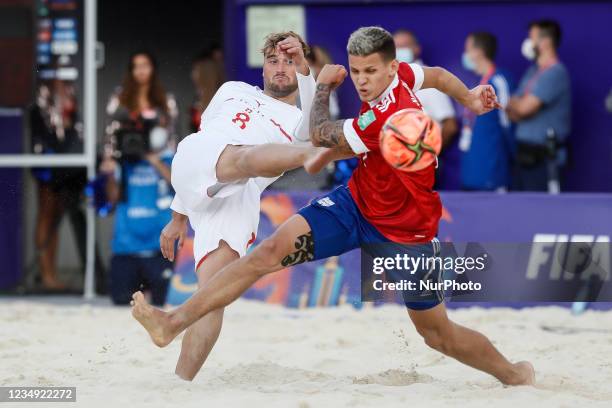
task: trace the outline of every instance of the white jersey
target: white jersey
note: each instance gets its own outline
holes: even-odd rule
[[[450,119],[455,117],[455,111],[451,100],[449,96],[434,88],[430,88],[426,89],[421,89],[415,93],[421,103],[424,112],[426,112],[432,119],[440,124],[445,120]],[[424,66],[423,60],[418,60],[414,62],[419,65]]]
[[[309,140],[308,122],[316,85],[312,75],[304,76],[297,73],[301,109],[268,96],[260,88],[241,82],[227,82],[219,89],[202,115],[200,130],[188,136],[179,143],[172,165],[172,182],[176,195],[171,207],[175,211],[188,215],[196,234],[194,241],[194,256],[197,262],[207,253],[218,247],[219,240],[223,239],[242,256],[246,251],[246,244],[253,241],[259,221],[259,200],[261,192],[278,178],[259,177],[232,183],[219,183],[216,177],[216,165],[219,157],[227,145],[257,145],[271,143],[302,143]]]
[[[252,145],[266,143],[291,143],[304,138],[297,134],[308,130],[301,110],[295,106],[282,102],[267,95],[259,88],[243,82],[226,82],[217,92],[207,108],[202,114],[200,131],[213,135],[224,135],[234,142]],[[307,133],[305,141],[309,139]]]

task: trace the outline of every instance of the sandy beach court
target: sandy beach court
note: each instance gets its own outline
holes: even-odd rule
[[[473,308],[451,311],[453,320],[485,333],[508,357],[531,360],[536,368],[538,387],[505,388],[493,378],[464,366],[429,349],[411,326],[404,309],[398,306],[387,306],[357,311],[349,307],[300,311],[241,299],[227,310],[221,338],[202,372],[192,383],[182,382],[173,373],[180,346],[180,338],[163,350],[153,346],[145,332],[132,318],[128,308],[116,308],[99,301],[91,305],[72,300],[4,298],[0,300],[0,386],[77,386],[77,403],[52,403],[51,407],[265,407],[446,407],[451,406],[488,407],[611,407],[612,400],[612,312],[589,311],[580,317],[571,316],[566,309],[550,307],[518,310]],[[25,407],[22,402],[2,406]]]

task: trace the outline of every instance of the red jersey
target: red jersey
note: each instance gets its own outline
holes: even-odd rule
[[[422,68],[415,64],[400,63],[399,71],[390,85],[376,100],[362,104],[359,117],[347,120],[344,124],[344,134],[352,149],[361,159],[348,184],[351,194],[363,216],[386,237],[394,242],[407,243],[431,241],[436,235],[442,207],[438,193],[433,191],[435,163],[417,172],[402,172],[389,165],[382,156],[379,146],[379,133],[387,118],[398,110],[408,108],[423,109],[415,94],[421,87],[424,76]]]

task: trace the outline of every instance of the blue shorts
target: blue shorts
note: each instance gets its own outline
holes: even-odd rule
[[[357,248],[381,248],[375,244],[393,243],[384,236],[370,223],[363,217],[346,186],[341,186],[326,195],[313,199],[309,205],[299,210],[298,214],[304,217],[310,226],[314,243],[314,260],[324,259],[333,256],[338,256]],[[440,246],[438,240],[434,238],[432,242],[412,246],[400,245],[402,252],[414,257],[439,255]],[[405,304],[409,309],[418,310],[425,310],[434,307],[443,301],[443,293],[435,293],[433,299],[413,302],[406,300]],[[439,281],[443,272],[436,270],[421,270],[411,277],[416,280],[427,274],[429,278]]]

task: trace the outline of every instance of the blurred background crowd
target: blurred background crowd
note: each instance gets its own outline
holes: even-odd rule
[[[257,69],[245,62],[244,47],[245,25],[231,26],[243,17],[245,5],[216,1],[181,4],[170,1],[98,1],[98,38],[101,44],[98,72],[98,177],[88,180],[85,169],[77,167],[34,168],[25,173],[27,218],[25,240],[29,240],[22,286],[28,290],[63,291],[80,290],[80,273],[58,273],[59,268],[83,270],[85,255],[85,191],[89,192],[97,211],[99,227],[96,254],[97,292],[110,294],[116,304],[127,304],[132,292],[144,286],[151,290],[153,302],[162,305],[173,267],[159,252],[159,233],[170,217],[169,207],[173,193],[170,181],[170,166],[177,142],[200,127],[200,117],[218,88],[227,80],[243,80],[260,86]],[[569,18],[567,7],[523,1],[526,12],[509,33],[493,22],[487,23],[474,14],[471,19],[462,18],[462,30],[455,30],[440,13],[452,13],[458,5],[406,4],[385,11],[391,2],[338,2],[362,9],[375,9],[386,18],[373,16],[367,25],[381,25],[394,34],[398,61],[444,67],[462,78],[469,87],[490,83],[495,89],[503,108],[477,118],[437,90],[421,90],[417,94],[428,114],[441,125],[443,137],[436,188],[442,190],[509,192],[611,191],[611,185],[580,183],[586,150],[575,147],[598,131],[575,121],[576,93],[582,90],[574,80],[584,75],[583,61],[575,60],[580,53],[601,53],[563,20]],[[83,152],[81,48],[70,50],[68,38],[80,45],[82,1],[37,0],[7,2],[4,11],[30,7],[35,60],[31,62],[31,91],[12,96],[5,92],[0,105],[22,108],[26,149],[34,154],[49,155]],[[327,26],[316,16],[332,12],[321,5],[308,14],[305,36],[313,49],[307,57],[315,77],[325,63],[347,64],[343,50],[348,36],[339,36],[337,31],[349,32],[363,24],[348,21],[351,11],[335,16],[340,29],[326,36]],[[347,182],[358,159],[349,159],[330,166],[318,176],[309,176],[299,169],[286,174],[273,185],[272,189],[324,190]],[[332,96],[331,118],[353,117],[356,112],[356,96],[347,84]],[[588,96],[588,109],[612,111],[611,76],[607,82],[596,86],[606,90],[604,97]],[[480,3],[492,13],[500,12],[495,1]],[[1,43],[12,37],[0,31]],[[610,157],[611,144],[601,146]],[[64,51],[53,41],[63,39]],[[566,53],[573,59],[567,64]]]

